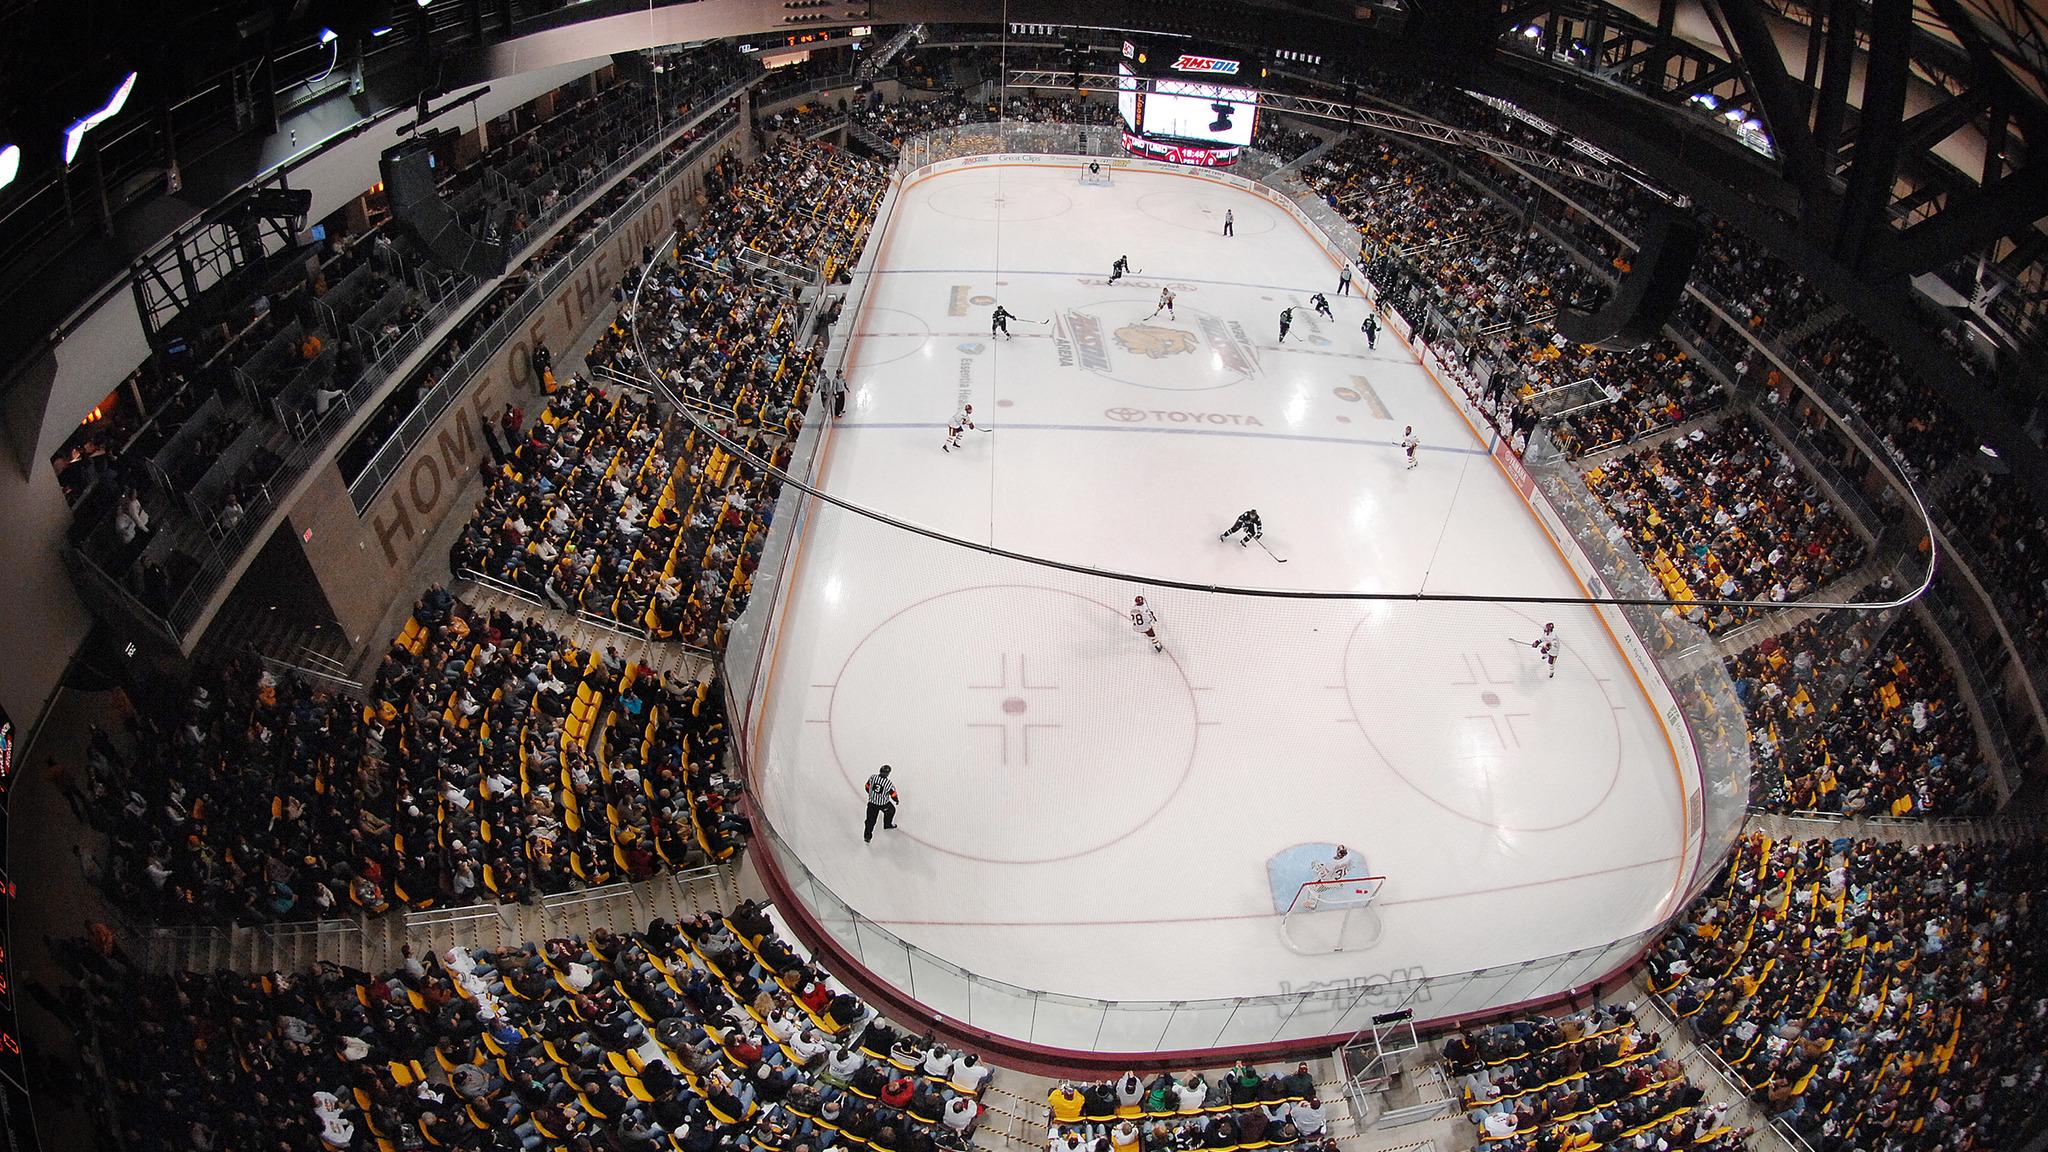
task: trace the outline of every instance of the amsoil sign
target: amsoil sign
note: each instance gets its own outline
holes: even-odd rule
[[[1171,67],[1176,71],[1205,74],[1226,75],[1236,75],[1239,70],[1239,61],[1189,54],[1181,54]]]

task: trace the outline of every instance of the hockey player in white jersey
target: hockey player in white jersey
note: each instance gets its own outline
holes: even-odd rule
[[[1330,860],[1315,861],[1311,866],[1313,877],[1318,883],[1345,879],[1350,875],[1354,861],[1346,845],[1338,844]],[[1306,908],[1313,911],[1320,904],[1320,889],[1311,889],[1306,900]]]
[[[1132,628],[1150,641],[1155,652],[1163,652],[1163,645],[1156,634],[1157,616],[1142,595],[1137,595],[1129,610],[1129,616]]]
[[[963,404],[949,422],[947,438],[941,449],[950,453],[952,447],[961,446],[962,431],[976,429],[973,420],[973,409],[971,404]]]
[[[1405,426],[1403,436],[1400,441],[1400,445],[1404,451],[1407,469],[1413,469],[1418,466],[1417,451],[1420,444],[1412,426]]]
[[[1540,658],[1544,660],[1548,667],[1548,678],[1554,678],[1558,652],[1559,639],[1555,633],[1555,623],[1546,623],[1540,636],[1531,643],[1531,647],[1537,650]]]
[[[1156,316],[1162,311],[1166,312],[1170,319],[1177,319],[1174,314],[1175,295],[1170,287],[1162,287],[1155,311],[1145,319],[1149,320]]]

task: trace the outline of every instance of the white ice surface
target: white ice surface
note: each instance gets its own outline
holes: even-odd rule
[[[754,763],[767,816],[842,902],[911,944],[989,980],[1084,997],[1149,1001],[1263,995],[1306,985],[1495,969],[1414,1005],[1422,1019],[1524,1000],[1605,972],[1600,961],[1522,969],[1520,962],[1627,937],[1659,920],[1682,870],[1683,796],[1666,734],[1598,617],[1588,606],[1282,599],[1208,593],[1085,576],[961,549],[824,507],[802,535],[763,692]],[[1115,188],[1082,187],[1066,169],[988,166],[931,177],[904,190],[883,242],[868,307],[840,323],[852,346],[848,414],[829,434],[819,483],[835,495],[950,535],[1082,565],[1203,584],[1329,591],[1580,594],[1552,544],[1440,388],[1390,334],[1366,351],[1362,300],[1332,295],[1334,323],[1307,311],[1309,293],[1337,286],[1332,264],[1290,216],[1252,196],[1195,177],[1119,171]],[[1106,1048],[1204,1045],[1340,1029],[1186,1009],[1148,1021],[1028,1007],[909,959],[817,895],[812,909],[874,968],[935,1008],[1014,1035]],[[1345,841],[1389,880],[1376,909],[1380,939],[1366,951],[1301,957],[1281,944],[1263,862],[1288,844]],[[904,793],[899,830],[861,841],[861,780],[886,761]],[[1275,558],[1216,537],[1247,506],[1260,509]],[[1168,651],[1156,655],[1123,617],[1136,592],[1156,606]],[[1554,680],[1525,645],[1548,618],[1565,640]],[[964,399],[984,428],[946,454],[943,424]],[[1011,341],[989,339],[993,299],[1024,318]],[[1177,319],[1142,322],[1165,283],[1178,292]],[[1423,445],[1418,469],[1405,469],[1397,441],[1412,423]],[[1141,270],[1117,285],[1103,283],[1118,253]],[[1278,312],[1298,308],[1288,344],[1276,346]],[[1235,209],[1236,238],[1219,235],[1224,208]]]

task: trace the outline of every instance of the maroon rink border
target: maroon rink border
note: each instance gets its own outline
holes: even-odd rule
[[[899,1028],[912,1033],[932,1035],[954,1049],[972,1052],[998,1066],[1056,1078],[1109,1078],[1128,1070],[1180,1069],[1229,1065],[1238,1061],[1267,1062],[1324,1056],[1353,1037],[1350,1033],[1233,1046],[1137,1052],[1107,1052],[1042,1045],[994,1033],[938,1013],[871,972],[831,934],[796,895],[768,846],[757,842],[745,855],[790,930],[824,969]],[[1627,984],[1655,943],[1651,943],[1606,975],[1565,992],[1457,1016],[1416,1022],[1418,1034],[1428,1037],[1507,1020],[1530,1013],[1583,1008]],[[749,795],[750,814],[759,811]]]

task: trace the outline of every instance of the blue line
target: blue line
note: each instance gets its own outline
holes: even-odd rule
[[[1068,277],[1101,276],[1100,271],[1081,271],[994,269],[984,268],[892,268],[872,270],[865,274],[874,276],[900,274],[956,274],[994,276],[1032,275]],[[1149,274],[1132,273],[1133,277],[1141,277],[1155,282],[1162,279],[1175,283],[1190,283],[1268,289],[1292,292],[1313,293],[1319,289],[1294,286],[1232,281],[1175,276],[1153,276]],[[1110,283],[1099,287],[1115,287]]]
[[[1351,438],[1205,428],[1164,426],[1147,424],[1109,425],[1019,424],[1006,422],[986,430],[1022,430],[1100,432],[1131,432],[1271,439],[1292,442],[1330,443],[1355,446],[1400,447],[1398,442]],[[944,430],[949,426],[945,423],[905,422],[871,422],[839,421],[838,427],[850,429],[902,430]],[[1472,455],[1490,455],[1490,450],[1483,447],[1425,446],[1417,447],[1420,452]]]

